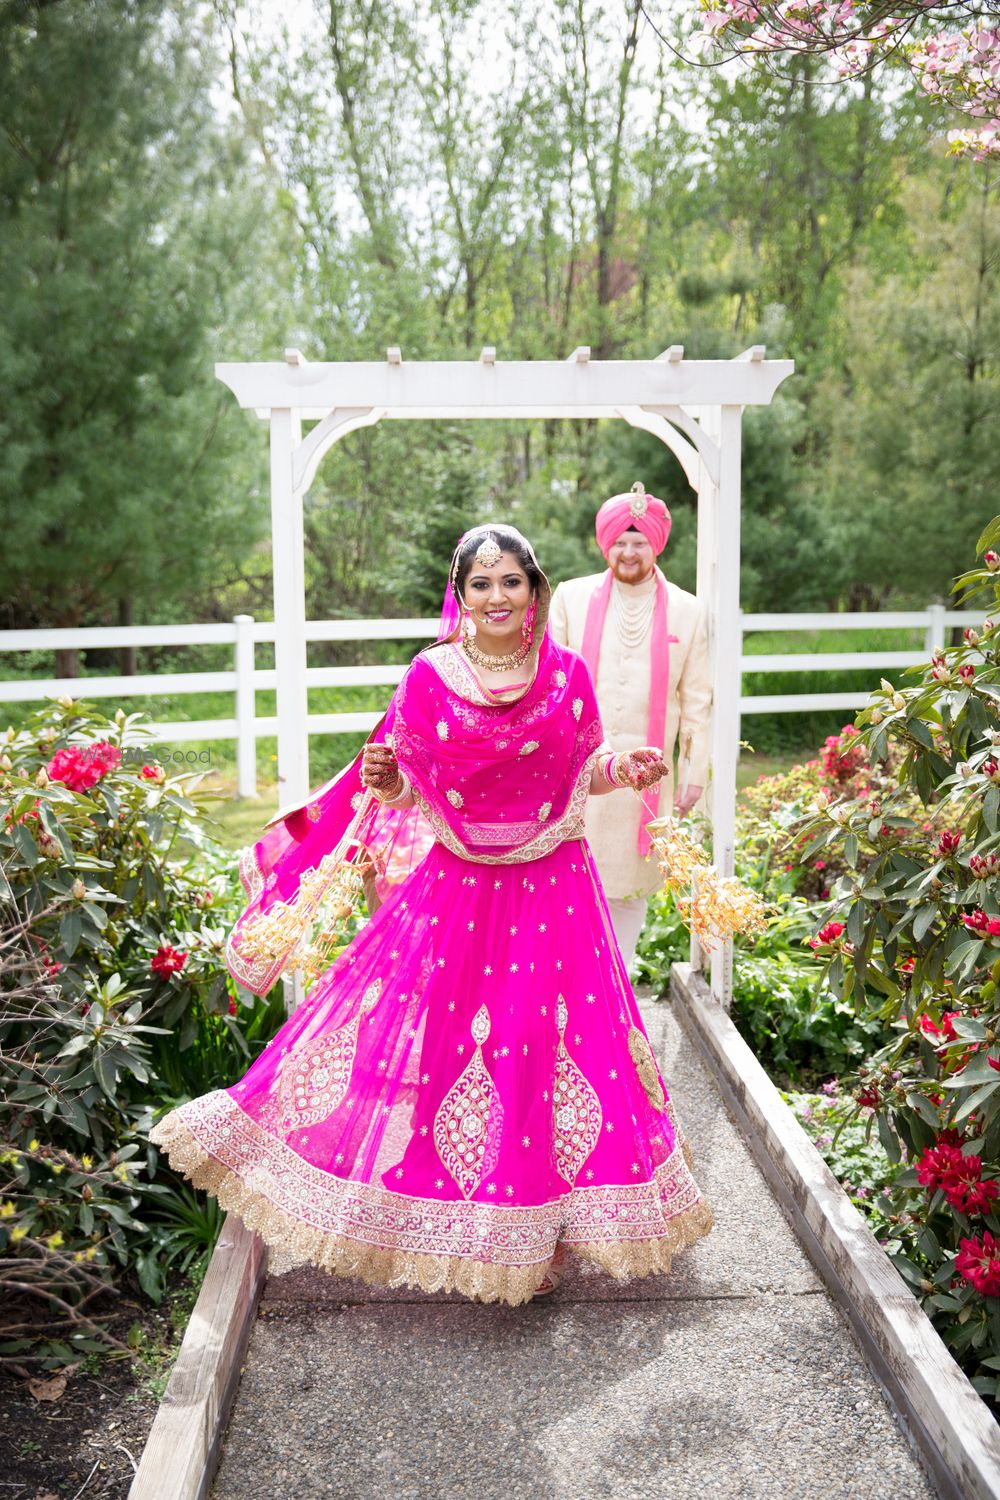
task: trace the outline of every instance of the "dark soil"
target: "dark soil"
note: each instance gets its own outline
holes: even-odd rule
[[[39,1400],[32,1394],[28,1379],[3,1370],[0,1377],[0,1500],[126,1500],[180,1337],[168,1307],[157,1309],[138,1296],[124,1298],[110,1325],[116,1337],[137,1347],[134,1356],[98,1358],[67,1373],[65,1391],[55,1400]],[[56,1371],[37,1371],[44,1380]]]

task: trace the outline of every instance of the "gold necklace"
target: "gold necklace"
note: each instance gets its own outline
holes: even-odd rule
[[[494,671],[506,671],[515,670],[526,660],[530,648],[525,642],[513,652],[505,655],[494,655],[484,652],[471,639],[464,638],[461,646],[471,662],[479,668]]]

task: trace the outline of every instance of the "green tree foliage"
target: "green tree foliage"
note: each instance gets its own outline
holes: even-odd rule
[[[69,625],[124,617],[165,618],[173,603],[212,583],[227,554],[246,545],[261,530],[260,462],[245,421],[212,373],[221,341],[230,356],[251,356],[275,337],[248,291],[254,244],[263,241],[262,269],[272,256],[265,192],[253,194],[242,133],[218,119],[212,97],[218,61],[195,9],[145,0],[121,0],[98,6],[64,0],[48,6],[5,4],[0,12],[0,253],[5,269],[5,294],[0,307],[0,521],[4,534],[0,586],[16,622]]]
[[[743,602],[747,608],[873,606],[944,593],[956,559],[935,541],[934,515],[981,517],[998,311],[990,188],[982,204],[964,163],[942,164],[922,106],[871,77],[832,86],[809,55],[780,70],[701,71],[684,66],[633,5],[612,0],[388,0],[341,0],[299,8],[287,33],[267,6],[219,0],[209,15],[150,0],[94,8],[63,1],[4,9],[0,243],[16,276],[0,317],[0,375],[12,397],[3,410],[0,505],[10,544],[6,581],[18,623],[114,618],[117,601],[136,598],[147,615],[266,612],[270,601],[261,437],[211,375],[214,358],[273,357],[293,343],[312,358],[377,359],[393,343],[410,359],[469,358],[491,343],[501,358],[564,358],[585,343],[600,357],[648,357],[677,342],[694,358],[729,358],[756,341],[799,367],[772,407],[745,416]],[[531,532],[553,579],[599,566],[591,523],[600,500],[642,477],[676,512],[666,569],[688,587],[694,582],[695,506],[677,463],[655,440],[615,422],[394,423],[354,432],[329,453],[305,502],[310,614],[420,613],[439,597],[449,548],[464,526],[490,515],[511,516]],[[894,564],[904,552],[915,558],[905,580]],[[969,538],[956,519],[954,552]]]
[[[829,430],[829,457],[819,484],[837,528],[842,556],[850,556],[850,586],[862,603],[894,597],[917,605],[947,594],[948,580],[962,569],[995,498],[996,436],[1000,407],[1000,195],[995,167],[943,162],[905,184],[901,244],[890,265],[867,256],[851,273],[844,305],[844,354],[840,367],[829,369],[817,414]]]

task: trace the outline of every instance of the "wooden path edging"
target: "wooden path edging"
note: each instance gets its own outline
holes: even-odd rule
[[[855,1208],[723,1008],[711,996],[704,979],[687,964],[673,964],[670,992],[683,1026],[704,1055],[730,1109],[745,1132],[754,1155],[811,1259],[849,1320],[904,1429],[945,1500],[996,1500],[1000,1495],[1000,1428]]]
[[[226,1217],[129,1493],[129,1500],[207,1500],[219,1457],[222,1438],[266,1272],[267,1252],[261,1238],[249,1232],[234,1214]]]

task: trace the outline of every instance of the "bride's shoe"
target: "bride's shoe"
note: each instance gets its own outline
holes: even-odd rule
[[[553,1258],[548,1267],[542,1281],[532,1294],[534,1298],[547,1295],[554,1291],[561,1283],[563,1274],[562,1268],[566,1254],[560,1244],[557,1248]]]

